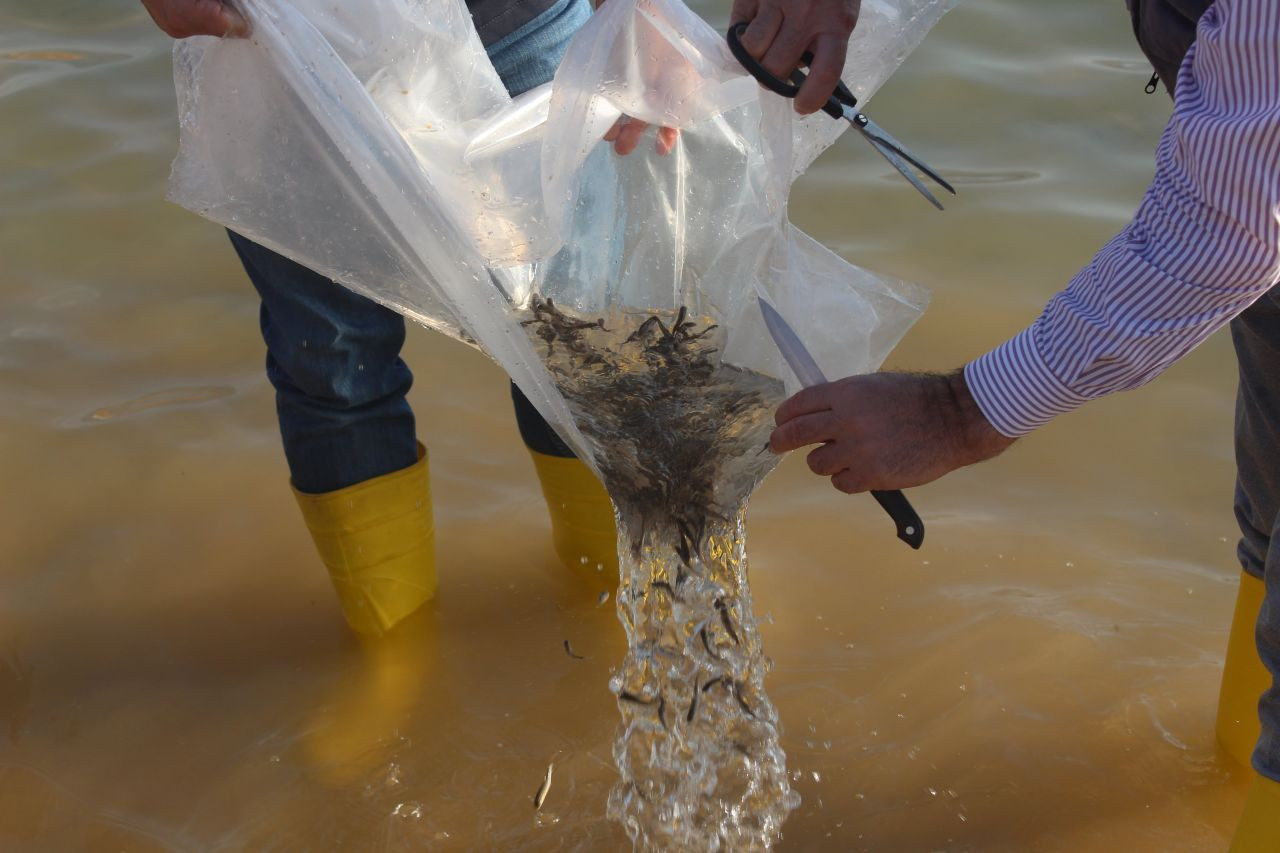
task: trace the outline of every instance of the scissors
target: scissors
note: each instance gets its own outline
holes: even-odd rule
[[[918,192],[941,211],[943,206],[912,170],[912,166],[953,195],[956,190],[933,169],[912,154],[899,142],[856,108],[858,100],[841,81],[821,109],[833,118],[847,120]],[[795,98],[808,76],[798,68],[792,72],[789,83],[774,76],[747,52],[740,39],[748,24],[740,21],[728,30],[727,39],[731,52],[744,68],[764,87],[784,97]],[[807,52],[801,58],[802,65],[808,67],[813,61],[813,53]]]
[[[788,365],[805,388],[827,383],[827,379],[795,331],[774,307],[762,297],[758,296],[758,302],[766,327]],[[902,491],[886,491],[872,490],[871,494],[895,523],[898,538],[914,549],[920,549],[924,540],[924,524]]]

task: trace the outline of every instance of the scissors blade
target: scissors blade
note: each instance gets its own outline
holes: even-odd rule
[[[943,206],[934,195],[907,166],[904,160],[889,148],[881,144],[880,141],[869,135],[865,135],[866,139],[879,154],[897,170],[900,175],[910,182],[917,191],[939,210],[944,210]]]
[[[814,359],[790,325],[763,297],[757,297],[766,327],[786,362],[805,388],[826,383],[827,379]],[[924,536],[924,525],[918,514],[901,491],[885,491],[873,490],[871,494],[894,522],[897,530],[897,537],[914,549],[922,547]]]
[[[954,187],[926,163],[914,155],[898,140],[864,114],[859,113],[860,118],[857,122],[865,135],[872,139],[880,146],[889,148],[902,158],[906,160],[922,173],[952,194],[956,194]]]
[[[924,196],[941,210],[942,206],[933,195],[913,173],[911,166],[932,180],[953,195],[957,194],[954,187],[934,169],[914,155],[894,137],[864,114],[851,107],[844,107],[844,116],[885,159]]]
[[[764,298],[758,298],[765,325],[783,357],[803,387],[810,387],[828,382],[817,363],[794,331],[782,316]]]

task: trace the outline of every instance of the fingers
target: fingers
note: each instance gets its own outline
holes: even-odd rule
[[[840,76],[846,60],[845,48],[846,42],[834,35],[820,35],[815,41],[813,52],[814,57],[810,67],[808,77],[795,99],[795,110],[801,114],[807,115],[822,107],[840,82]]]
[[[758,60],[762,58],[770,47],[782,26],[784,18],[781,9],[774,6],[769,6],[757,13],[741,36],[740,41],[743,46],[752,57]]]
[[[831,476],[836,475],[849,468],[849,464],[843,457],[841,445],[835,442],[828,442],[808,454],[806,461],[811,471],[820,476]]]
[[[656,150],[660,155],[665,156],[671,152],[674,148],[678,137],[678,129],[667,127],[660,127],[657,133],[656,146]]]
[[[225,37],[246,37],[249,33],[249,27],[245,19],[235,10],[221,0],[144,0],[144,5],[159,28],[171,37],[180,39],[198,35],[205,35]]]
[[[249,36],[250,30],[248,23],[241,15],[238,11],[227,5],[223,5],[224,15],[228,22],[228,28],[223,32],[223,37],[234,38],[244,38]]]
[[[809,445],[833,441],[836,437],[837,422],[834,414],[829,410],[795,418],[781,425],[774,430],[770,438],[770,448],[772,452],[780,454]]]
[[[810,42],[810,36],[805,29],[793,25],[784,18],[770,45],[762,56],[757,57],[766,70],[781,80],[786,81],[797,67]]]
[[[625,156],[633,152],[649,126],[646,122],[624,115],[618,119],[604,135],[603,140],[612,143],[617,154]],[[673,150],[678,139],[678,129],[660,126],[656,134],[655,149],[660,155],[665,156]]]
[[[851,469],[846,469],[831,477],[831,483],[837,490],[847,494],[856,494],[869,491],[871,487],[867,484],[861,475]]]
[[[731,13],[729,19],[731,25],[743,22],[751,22],[756,16],[758,8],[758,0],[735,0],[732,6]]]
[[[829,410],[831,406],[831,383],[824,385],[813,386],[802,390],[781,404],[775,414],[775,422],[779,427],[791,420],[803,415]]]
[[[860,9],[860,0],[796,0],[736,0],[731,18],[733,22],[749,22],[741,37],[744,48],[774,77],[786,81],[799,65],[806,51],[812,52],[813,58],[808,79],[802,86],[794,105],[800,114],[809,114],[820,108],[831,95],[839,81],[850,36],[857,23]]]
[[[633,118],[624,117],[616,135],[613,141],[616,154],[625,156],[634,151],[649,124]]]

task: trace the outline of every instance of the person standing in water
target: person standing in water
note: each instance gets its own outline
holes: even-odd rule
[[[376,636],[388,631],[432,598],[436,587],[433,523],[425,447],[417,439],[415,419],[406,399],[413,377],[399,354],[406,335],[403,316],[231,231],[233,246],[262,300],[260,322],[267,348],[266,373],[276,391],[278,421],[294,494],[352,628],[359,634]],[[612,505],[603,487],[512,384],[517,423],[538,474],[551,519],[553,545],[561,561],[571,570],[606,568],[616,575],[616,536]],[[550,81],[571,38],[592,14],[588,0],[465,0],[476,29],[500,78],[513,96]],[[176,39],[194,36],[246,37],[250,26],[228,0],[140,0],[159,28]],[[855,17],[830,12],[848,6],[843,0],[816,0],[813,26],[834,44],[846,45]],[[622,117],[604,137],[620,156],[634,151],[647,131],[645,123]],[[669,154],[677,140],[675,129],[657,128],[654,144],[658,154]],[[780,9],[785,0],[761,0],[762,10]]]
[[[1028,329],[953,373],[916,375],[885,373],[847,378],[801,391],[779,407],[770,446],[777,454],[818,443],[808,456],[809,467],[844,493],[898,489],[926,484],[955,469],[991,458],[1048,421],[1101,396],[1145,385],[1221,327],[1230,324],[1240,368],[1235,437],[1238,468],[1235,511],[1243,534],[1237,551],[1243,570],[1219,706],[1218,735],[1230,754],[1259,773],[1233,842],[1233,851],[1280,851],[1280,628],[1280,5],[1270,0],[1128,0],[1140,47],[1157,70],[1147,90],[1162,82],[1174,101],[1173,115],[1158,146],[1155,177],[1132,221],[1056,296]],[[787,72],[800,57],[792,38],[782,50],[771,34],[786,30],[786,21],[748,29],[743,41],[757,57],[778,52],[772,72]],[[735,20],[747,20],[751,0],[740,0]],[[797,101],[797,109],[813,110],[816,101]]]

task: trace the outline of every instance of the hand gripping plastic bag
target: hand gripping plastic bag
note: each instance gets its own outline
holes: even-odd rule
[[[788,224],[786,209],[791,183],[846,126],[820,113],[801,120],[788,102],[764,91],[733,60],[721,36],[678,0],[609,0],[573,39],[552,83],[511,100],[484,52],[461,0],[238,0],[254,31],[248,41],[189,40],[174,53],[183,142],[171,183],[172,199],[431,327],[476,345],[501,364],[547,419],[602,477],[618,510],[620,574],[618,609],[630,642],[627,656],[611,683],[624,719],[614,750],[622,777],[608,805],[635,841],[667,847],[766,846],[798,799],[789,787],[746,578],[744,519],[746,499],[776,460],[764,450],[775,405],[798,386],[764,327],[756,300],[763,295],[788,319],[830,376],[875,369],[924,306],[921,291],[851,266]],[[867,0],[844,75],[864,102],[949,6],[950,0]],[[664,158],[645,145],[620,158],[600,138],[623,115],[680,130],[678,145]]]

